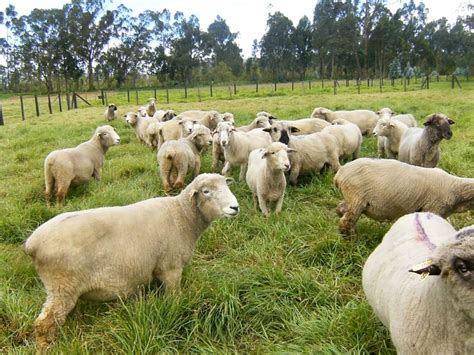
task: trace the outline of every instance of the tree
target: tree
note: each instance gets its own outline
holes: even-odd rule
[[[262,66],[270,71],[274,80],[279,80],[286,79],[286,71],[292,71],[294,60],[294,45],[291,38],[295,29],[290,19],[285,16],[280,12],[276,12],[273,14],[269,14],[267,22],[267,31],[262,38],[260,46],[261,56],[261,62]]]
[[[298,73],[299,72],[301,80],[304,80],[306,72],[311,63],[313,54],[312,39],[312,25],[307,16],[303,16],[299,21],[297,26],[293,34],[292,39],[293,44],[295,49],[295,62]]]
[[[394,60],[389,64],[388,70],[389,70],[388,74],[389,78],[393,80],[398,78],[400,77],[402,73],[401,70],[401,66],[400,61],[397,56],[396,58],[392,59]]]
[[[109,42],[115,32],[114,12],[103,8],[106,0],[73,0],[70,4],[66,5],[67,24],[69,33],[73,34],[72,39],[72,47],[75,53],[85,64],[87,69],[89,91],[94,89],[93,74],[94,63],[101,55],[104,48]]]

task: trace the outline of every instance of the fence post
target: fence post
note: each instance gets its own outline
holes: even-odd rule
[[[453,73],[451,80],[451,86],[453,90],[454,88],[454,75]]]
[[[324,78],[322,78],[322,88],[324,88]]]
[[[107,91],[104,91],[105,97],[105,105],[108,106],[108,100]]]
[[[294,82],[292,79],[292,91],[294,91]]]
[[[210,96],[213,97],[213,90],[212,81],[210,84]]]
[[[130,102],[130,91],[127,87],[127,102]]]
[[[136,89],[135,97],[136,99],[136,103],[138,106],[139,100],[138,90]]]
[[[62,100],[60,92],[58,92],[58,97],[59,109],[61,113],[62,111]]]
[[[403,79],[404,91],[406,91],[406,77],[403,77]]]
[[[311,80],[309,80],[309,88],[311,91]]]
[[[52,114],[52,110],[51,99],[49,91],[47,95],[48,99],[48,105],[49,113]]]
[[[20,96],[21,111],[22,117],[22,121],[25,121],[24,104],[23,101],[23,96]]]
[[[70,101],[69,92],[66,92],[66,96],[67,110],[70,110]]]
[[[40,115],[39,109],[38,96],[35,94],[34,96],[35,100],[36,116],[39,117]]]
[[[76,110],[78,108],[77,103],[77,97],[75,92],[73,92],[72,101],[73,99],[73,106]]]
[[[380,93],[382,93],[383,79],[383,78],[382,76],[379,80],[379,89]]]
[[[169,104],[169,91],[167,87],[166,89],[166,94],[167,104]]]
[[[101,90],[101,95],[102,105],[105,105],[104,92],[104,90]]]
[[[359,77],[357,80],[357,86],[358,94],[360,94],[361,79]]]
[[[274,86],[274,90],[276,93],[277,89],[277,84],[275,81]]]
[[[337,91],[336,87],[337,83],[335,82],[337,82],[335,79],[333,84],[334,86],[333,91],[334,89],[334,95],[338,94],[337,93]]]
[[[3,126],[4,124],[3,115],[2,106],[0,103],[0,126]]]
[[[158,89],[154,88],[154,95],[155,101],[157,98],[157,90]]]
[[[185,95],[185,99],[189,98],[188,97],[187,92],[187,85],[185,82],[184,87]]]
[[[234,95],[238,94],[237,93],[236,87],[236,83],[234,81],[233,87],[234,85]]]
[[[256,91],[258,94],[258,81],[256,81]]]

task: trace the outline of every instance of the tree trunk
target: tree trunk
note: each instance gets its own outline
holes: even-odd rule
[[[359,58],[357,48],[354,48],[354,54],[356,62],[357,68],[358,78],[361,78],[362,73],[361,72],[361,67]]]
[[[89,89],[90,91],[94,90],[93,75],[93,59],[91,58],[89,58],[88,63],[88,77]]]

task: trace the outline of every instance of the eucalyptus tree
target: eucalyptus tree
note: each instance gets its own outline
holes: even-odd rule
[[[5,28],[6,38],[0,38],[0,55],[5,58],[6,66],[4,67],[5,79],[6,82],[4,86],[7,87],[10,85],[10,72],[13,67],[14,69],[14,63],[10,55],[13,46],[11,36],[11,28],[18,14],[15,9],[14,5],[9,4],[5,9],[6,12],[0,11],[0,25],[3,25]]]
[[[299,21],[293,33],[292,37],[292,41],[294,45],[295,51],[295,67],[299,74],[301,80],[304,80],[307,70],[310,66],[312,61],[313,56],[312,35],[312,25],[310,21],[307,16],[303,16]]]
[[[279,11],[269,15],[267,22],[267,31],[262,38],[260,45],[261,63],[262,67],[270,71],[274,80],[279,80],[286,79],[286,73],[293,70],[294,64],[294,59],[295,47],[292,38],[295,29],[291,20]]]

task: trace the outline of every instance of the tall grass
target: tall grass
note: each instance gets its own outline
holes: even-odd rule
[[[332,183],[333,172],[329,171],[322,175],[304,177],[297,187],[288,187],[282,214],[266,218],[253,210],[251,194],[244,182],[237,182],[231,188],[239,200],[242,211],[238,218],[215,221],[198,242],[193,260],[184,272],[181,293],[173,296],[164,295],[157,282],[143,289],[141,294],[131,299],[101,304],[80,301],[62,328],[53,350],[59,353],[104,353],[211,352],[266,353],[270,352],[373,353],[394,353],[387,331],[376,318],[365,300],[361,286],[361,270],[367,257],[390,227],[389,223],[378,223],[362,217],[358,224],[358,237],[346,241],[338,235],[335,208],[341,196]],[[0,129],[0,338],[0,353],[31,353],[34,349],[33,323],[44,300],[44,291],[28,257],[22,251],[21,244],[37,226],[61,212],[113,205],[123,205],[163,194],[154,153],[138,143],[131,129],[121,120],[112,122],[122,139],[122,145],[109,149],[101,180],[70,190],[63,210],[47,208],[43,196],[43,159],[51,150],[75,145],[88,139],[98,125],[104,124],[103,108],[93,107],[10,123]],[[277,96],[163,105],[179,112],[188,109],[212,109],[234,112],[238,124],[250,123],[256,112],[266,110],[283,119],[307,117],[316,105],[337,109],[367,108],[377,110],[387,105],[398,112],[412,112],[421,124],[425,116],[434,112],[444,112],[455,121],[453,140],[442,142],[441,167],[454,174],[473,177],[474,133],[473,85],[465,84],[462,90],[431,89],[427,91],[354,94]],[[472,212],[451,216],[451,222],[459,228],[472,223]],[[376,139],[364,138],[362,156],[376,156]],[[203,159],[202,171],[210,171],[210,152]],[[120,113],[136,109],[136,105],[121,104]],[[232,177],[239,178],[236,169]]]

